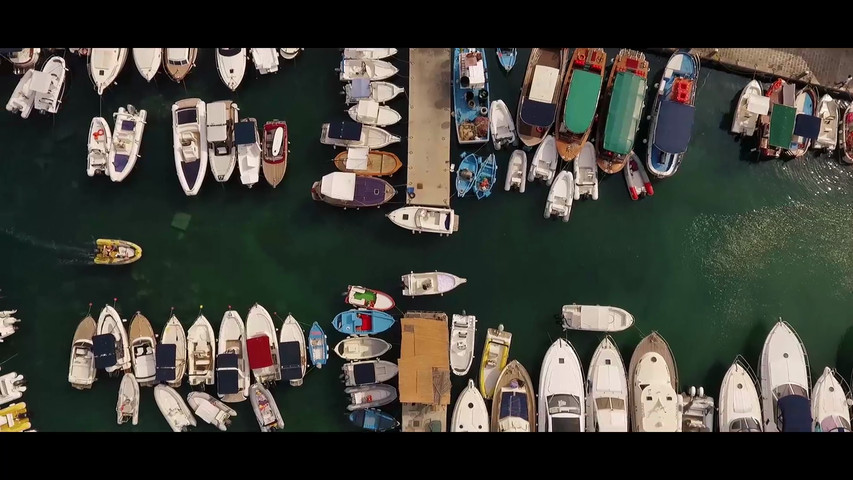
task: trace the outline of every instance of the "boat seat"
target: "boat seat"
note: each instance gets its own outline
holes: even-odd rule
[[[460,341],[456,344],[457,349],[462,350],[466,350],[467,348],[466,342]]]

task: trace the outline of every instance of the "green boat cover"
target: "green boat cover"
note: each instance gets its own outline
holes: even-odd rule
[[[600,92],[602,81],[602,75],[583,70],[573,70],[569,93],[566,100],[564,114],[564,123],[568,131],[577,134],[585,132],[591,124],[595,114],[596,107]]]
[[[604,149],[619,155],[627,154],[631,151],[641,117],[646,84],[646,79],[629,72],[619,72],[615,80],[609,108],[604,136]]]
[[[771,109],[770,126],[769,145],[778,148],[789,148],[791,144],[794,128],[796,116],[796,107],[779,104],[773,104]]]

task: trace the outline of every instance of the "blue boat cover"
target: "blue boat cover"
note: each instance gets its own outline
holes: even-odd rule
[[[353,122],[337,122],[335,123],[331,123],[328,132],[329,138],[356,141],[361,138],[362,126],[361,124]]]
[[[795,121],[794,134],[795,135],[808,139],[815,140],[819,136],[821,124],[820,118],[816,116],[804,114],[798,114]]]
[[[368,362],[370,363],[357,364],[353,365],[353,369],[354,383],[357,385],[371,384],[376,383],[375,368],[375,362]]]
[[[17,52],[23,50],[23,48],[0,48],[0,54],[6,55]]]
[[[351,81],[350,97],[354,99],[364,99],[369,98],[371,93],[370,88],[370,80],[366,78],[356,78]]]
[[[782,432],[811,432],[812,417],[811,412],[810,399],[797,395],[789,395],[781,398],[777,401],[780,412],[779,416],[782,421]]]
[[[158,381],[165,382],[174,381],[176,378],[176,345],[172,344],[161,344],[156,345],[156,377]]]
[[[218,355],[216,361],[216,366],[217,370],[222,369],[238,369],[238,358],[237,354],[231,353],[224,353]]]
[[[217,367],[217,390],[219,394],[233,394],[239,392],[238,371],[233,369],[225,370],[219,370]]]
[[[516,417],[525,420],[529,420],[528,415],[529,412],[527,395],[515,392],[503,392],[501,398],[500,414],[499,418]]]
[[[235,143],[238,145],[246,145],[255,143],[256,139],[256,125],[252,122],[238,122],[235,126]]]
[[[300,342],[292,341],[288,342],[279,343],[279,349],[281,357],[281,374],[283,380],[294,380],[302,378],[301,355],[301,347]]]
[[[691,138],[695,112],[695,108],[691,105],[665,100],[661,102],[654,134],[654,145],[663,152],[673,154],[678,154],[686,151]]]
[[[521,120],[528,125],[536,127],[548,127],[554,123],[557,107],[555,104],[545,103],[525,98],[522,103],[521,110]]]
[[[104,369],[116,365],[116,338],[111,334],[102,334],[93,336],[93,351],[95,358],[95,367],[98,369]]]

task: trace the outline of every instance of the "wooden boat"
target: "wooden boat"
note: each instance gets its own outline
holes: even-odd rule
[[[349,285],[346,294],[346,302],[356,308],[363,308],[375,310],[386,311],[395,307],[395,302],[391,296],[381,291],[360,286]]]
[[[0,433],[11,432],[23,432],[29,430],[32,426],[28,414],[25,401],[11,404],[4,408],[0,409]]]
[[[399,95],[404,93],[405,89],[390,82],[382,81],[371,81],[365,78],[356,78],[345,85],[344,89],[341,93],[345,96],[345,104],[352,104],[357,103],[361,100],[369,99],[382,104],[390,101]]]
[[[249,395],[251,404],[262,432],[268,432],[284,428],[284,421],[281,414],[274,397],[262,384],[256,383],[251,386]]]
[[[398,398],[396,387],[380,383],[376,383],[359,386],[349,387],[345,389],[345,394],[350,395],[350,404],[346,407],[350,411],[356,411],[369,408],[375,408],[389,404]]]
[[[204,392],[194,391],[188,394],[187,398],[187,402],[189,406],[196,415],[207,423],[216,427],[222,431],[226,431],[231,422],[231,418],[238,414],[231,408],[219,400]]]
[[[129,333],[130,345],[135,381],[141,386],[151,386],[156,383],[157,375],[155,352],[157,342],[154,331],[148,319],[137,311],[130,323]]]
[[[348,59],[358,59],[381,60],[396,55],[398,51],[396,48],[343,48],[343,58]]]
[[[538,180],[544,181],[548,186],[552,185],[557,173],[557,168],[559,161],[559,157],[556,150],[555,136],[548,134],[538,146],[534,154],[530,163],[530,168],[527,180],[531,182]]]
[[[819,136],[813,143],[813,149],[824,150],[829,154],[834,151],[838,143],[839,109],[837,101],[828,94],[825,94],[818,103],[816,114],[821,120],[821,130]]]
[[[341,358],[347,361],[354,361],[367,360],[379,357],[386,353],[391,349],[391,345],[386,341],[377,337],[363,336],[347,337],[335,346],[334,350]]]
[[[314,322],[309,330],[308,341],[308,352],[311,362],[315,367],[320,368],[327,362],[328,356],[328,350],[327,337],[323,330],[317,322]]]
[[[400,137],[392,134],[382,128],[365,125],[353,122],[343,121],[344,122],[327,123],[322,125],[320,142],[327,145],[331,145],[337,147],[366,147],[370,149],[376,149],[385,147],[393,143],[400,142]]]
[[[346,387],[355,387],[376,384],[386,382],[398,375],[398,367],[395,363],[384,360],[373,360],[362,361],[345,363],[342,368],[342,373],[341,377]]]
[[[762,115],[768,115],[770,104],[768,97],[764,96],[761,83],[752,78],[740,93],[735,111],[733,115],[732,125],[730,131],[736,135],[740,134],[747,137],[753,136],[757,127],[758,118]]]
[[[498,99],[491,102],[489,108],[490,130],[495,150],[499,150],[505,146],[510,145],[517,146],[517,139],[514,120],[503,100]]]
[[[821,121],[819,117],[815,115],[818,102],[818,98],[814,88],[809,85],[801,90],[795,98],[795,105],[797,112],[794,125],[793,138],[788,149],[788,154],[795,158],[799,158],[805,155],[814,140],[818,139],[821,129]]]
[[[540,370],[538,392],[538,432],[584,432],[586,419],[584,410],[586,406],[585,397],[585,380],[582,365],[574,346],[564,338],[558,338],[547,350]]]
[[[87,147],[88,148],[87,163],[87,175],[93,177],[98,174],[106,174],[108,168],[107,164],[112,141],[111,129],[106,120],[102,117],[94,117],[90,125]]]
[[[121,372],[132,373],[132,361],[130,356],[128,335],[121,318],[116,310],[111,305],[106,305],[101,311],[97,323],[96,334],[93,338],[93,349],[95,357],[95,365],[97,369],[104,369],[108,374],[116,375]]]
[[[676,364],[670,348],[663,338],[656,332],[652,332],[642,340],[635,349],[630,361],[628,372],[629,401],[633,432],[678,432],[682,430],[681,396],[676,394],[678,390],[678,377]]]
[[[613,63],[600,107],[596,139],[597,161],[599,168],[606,173],[613,174],[622,170],[632,150],[644,104],[649,66],[644,54],[633,50],[622,49],[616,57]]]
[[[455,183],[456,187],[457,195],[460,198],[464,197],[473,187],[476,175],[479,169],[481,158],[472,153],[470,154],[465,154],[456,171],[456,179]]]
[[[485,57],[485,50],[481,48],[454,48],[453,53],[453,106],[457,141],[462,145],[487,143],[490,137],[489,120],[489,96],[488,73]]]
[[[279,349],[281,353],[281,379],[288,381],[290,385],[296,387],[302,385],[307,368],[307,358],[304,332],[299,324],[292,315],[288,314],[284,321],[280,331],[279,342]]]
[[[599,183],[597,173],[596,159],[597,157],[594,144],[590,142],[585,142],[573,166],[574,172],[575,187],[573,191],[574,200],[578,200],[585,197],[589,197],[593,200],[597,200],[599,196]]]
[[[853,164],[853,101],[848,106],[845,111],[841,129],[842,139],[841,157],[844,162],[849,164]]]
[[[544,218],[549,219],[553,216],[561,218],[563,222],[568,222],[570,217],[574,196],[573,190],[575,189],[573,174],[567,171],[560,171],[550,189],[548,195],[544,213]]]
[[[626,182],[632,200],[637,200],[645,196],[650,196],[654,195],[654,190],[649,178],[643,165],[638,156],[632,151],[628,159],[628,168],[623,169]]]
[[[434,271],[434,272],[413,273],[406,274],[401,277],[403,285],[403,295],[407,296],[442,295],[450,291],[467,282],[467,278],[459,277],[450,273]]]
[[[154,395],[157,405],[167,422],[174,432],[186,432],[189,426],[197,427],[195,416],[179,393],[172,387],[163,384],[159,384],[154,387]]]
[[[163,48],[132,48],[132,54],[136,68],[140,74],[147,82],[151,81],[159,70],[162,62]]]
[[[138,424],[139,406],[140,397],[139,385],[133,373],[125,373],[120,384],[116,408],[117,418],[117,424],[121,425],[130,420],[133,426]]]
[[[371,150],[365,147],[352,147],[336,155],[334,159],[335,166],[341,171],[346,172],[351,172],[361,176],[391,176],[395,173],[402,167],[402,163],[397,155],[389,152]]]
[[[332,322],[333,327],[340,332],[349,335],[374,335],[387,330],[395,324],[395,319],[387,313],[375,310],[357,309],[346,311],[336,315]]]
[[[215,334],[211,324],[204,315],[200,314],[187,332],[187,368],[188,382],[190,386],[202,385],[202,387],[214,384],[215,370],[216,343]]]
[[[493,187],[497,180],[497,165],[494,154],[490,154],[486,159],[481,162],[474,182],[474,189],[476,197],[479,200],[486,198],[490,195]]]
[[[274,188],[283,180],[287,166],[287,159],[289,151],[288,131],[286,123],[287,122],[276,120],[265,123],[263,130],[263,161],[262,166],[263,174],[268,183]]]
[[[363,100],[359,100],[357,104],[351,107],[346,111],[353,121],[366,125],[384,127],[396,124],[402,119],[402,115],[390,107],[382,105],[374,100],[368,99]]]
[[[256,302],[250,309],[247,315],[245,328],[246,344],[246,352],[248,356],[249,364],[256,383],[267,384],[273,384],[281,379],[281,355],[274,322],[268,311]]]
[[[468,315],[463,311],[463,315],[453,314],[451,327],[449,352],[450,354],[450,364],[451,370],[455,375],[462,376],[467,374],[473,362],[474,350],[476,338],[476,316],[472,315]]]
[[[218,398],[227,403],[234,403],[246,400],[249,393],[251,375],[245,333],[245,325],[239,314],[234,310],[228,310],[224,314],[220,324],[217,346],[216,369],[216,382]]]
[[[449,208],[432,207],[424,206],[406,206],[397,209],[385,215],[391,222],[400,227],[409,230],[413,233],[435,233],[444,236],[448,236],[457,231],[459,227],[459,215],[453,210]]]
[[[517,188],[520,193],[524,193],[526,188],[527,156],[523,149],[518,149],[513,151],[508,162],[507,172],[505,182],[505,191],[509,191],[513,188]]]
[[[479,375],[479,389],[484,399],[488,400],[492,398],[498,378],[507,363],[510,348],[512,339],[512,333],[505,331],[502,324],[496,329],[489,328],[484,345]]]
[[[483,397],[480,392],[475,386],[473,380],[469,378],[467,386],[460,394],[455,403],[451,419],[450,432],[489,432],[490,422],[489,414]]]
[[[97,326],[93,318],[88,314],[78,325],[75,331],[72,343],[68,379],[69,383],[75,388],[81,390],[90,389],[96,378],[96,374],[95,361],[93,349],[93,336],[95,335]]]
[[[562,48],[534,48],[531,52],[519,99],[516,123],[518,136],[524,144],[531,147],[539,144],[550,131],[554,123],[560,97],[561,81],[565,73],[568,49]]]
[[[178,83],[182,82],[194,67],[198,52],[198,48],[165,48],[163,55],[163,63],[164,69],[170,78]]]
[[[312,200],[319,201],[338,207],[347,208],[378,207],[392,200],[397,194],[396,188],[388,182],[378,176],[359,176],[351,172],[343,172],[337,171],[323,176],[321,180],[313,183],[311,190]]]
[[[559,105],[562,107],[555,131],[556,148],[559,155],[564,161],[569,162],[573,160],[579,155],[593,128],[597,108],[604,76],[604,71],[606,64],[606,54],[604,50],[599,48],[576,48],[569,62],[561,91],[561,99]]]
[[[533,383],[527,371],[517,360],[513,360],[502,371],[495,387],[495,397],[492,403],[491,422],[490,430],[494,432],[536,432],[536,400]]]
[[[624,362],[615,343],[610,336],[605,336],[596,349],[591,360],[587,376],[586,406],[587,422],[587,432],[628,432],[628,412],[626,408],[628,395],[627,375]]]
[[[517,48],[496,48],[495,50],[501,66],[508,74],[515,64],[517,59]]]
[[[371,431],[380,432],[392,430],[400,426],[399,421],[389,414],[377,409],[366,409],[355,411],[349,414],[349,418],[352,423],[357,426]]]
[[[142,255],[142,249],[137,245],[129,241],[113,239],[96,239],[96,249],[94,259],[94,264],[99,265],[124,265],[132,263],[140,259]]]
[[[769,98],[770,104],[770,114],[759,116],[759,151],[760,157],[771,158],[779,158],[782,149],[789,147],[793,133],[795,123],[796,109],[794,105],[795,97],[795,86],[780,78],[775,81],[766,91],[765,96]]]

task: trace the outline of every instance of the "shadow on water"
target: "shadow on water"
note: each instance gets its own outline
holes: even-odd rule
[[[749,332],[743,345],[740,351],[740,355],[745,359],[754,372],[758,372],[761,351],[765,342],[766,338],[769,333],[770,328],[759,320],[754,325]]]
[[[718,360],[716,360],[708,369],[702,381],[701,387],[704,387],[705,393],[713,397],[719,403],[719,389],[722,383],[722,381],[730,365],[724,363]],[[682,385],[682,390],[685,390],[689,386]]]
[[[850,380],[850,376],[853,371],[853,356],[851,356],[851,352],[853,352],[853,326],[850,326],[842,337],[837,350],[836,357],[836,368],[837,370],[845,380]]]

